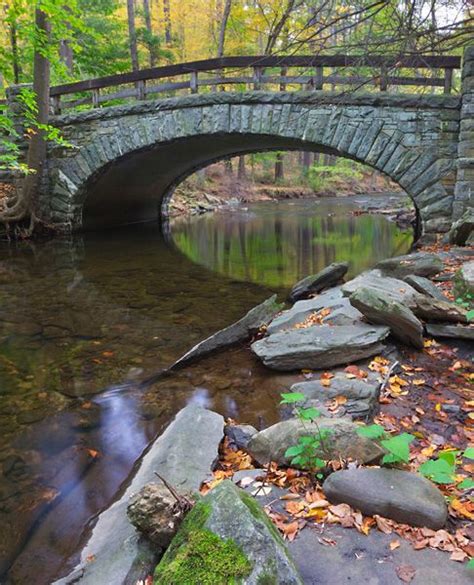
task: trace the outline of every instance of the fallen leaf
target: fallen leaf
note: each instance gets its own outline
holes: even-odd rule
[[[392,551],[400,547],[400,541],[398,540],[394,540],[390,542],[389,547]]]
[[[405,583],[410,583],[413,579],[416,574],[416,570],[413,566],[409,565],[401,565],[397,567],[396,568],[396,572],[399,579]]]

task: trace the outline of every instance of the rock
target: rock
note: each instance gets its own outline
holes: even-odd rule
[[[335,472],[326,479],[323,485],[323,490],[327,498],[334,504],[346,503],[370,516],[377,514],[397,521],[415,526],[427,527],[436,530],[441,528],[446,522],[448,512],[444,497],[440,491],[428,480],[419,474],[400,470],[383,468],[358,468]]]
[[[289,299],[292,303],[304,297],[321,292],[322,290],[333,286],[340,282],[348,270],[348,262],[343,262],[341,263],[332,263],[316,274],[306,277],[295,284],[290,293]]]
[[[456,273],[454,281],[454,290],[456,295],[462,298],[466,298],[468,294],[474,299],[474,261],[470,261],[463,264],[459,271]]]
[[[163,484],[153,483],[148,483],[137,494],[132,497],[127,508],[127,514],[130,521],[133,525],[153,543],[162,549],[166,549],[169,545],[172,539],[178,530],[183,518],[175,509],[176,500],[168,489]]]
[[[224,430],[224,434],[240,449],[246,449],[247,445],[253,435],[254,436],[258,431],[252,426],[247,424],[233,425],[227,424]]]
[[[423,348],[423,325],[415,316],[410,309],[397,301],[388,298],[384,293],[366,288],[360,288],[350,296],[350,302],[357,309],[372,323],[390,326],[391,334],[403,343],[419,348]]]
[[[443,271],[444,265],[440,257],[435,254],[424,252],[418,252],[410,254],[387,259],[381,261],[376,264],[375,268],[380,269],[383,273],[396,278],[402,278],[410,274],[428,277]]]
[[[384,347],[381,343],[389,334],[389,328],[360,323],[349,326],[332,326],[328,325],[314,326],[303,329],[290,330],[278,332],[255,342],[251,346],[252,350],[263,362],[267,366],[273,369],[287,371],[299,369],[315,369],[326,368],[356,361],[380,353]]]
[[[319,451],[319,456],[324,459],[351,458],[361,463],[368,463],[374,461],[383,456],[384,452],[380,445],[369,439],[359,436],[356,431],[358,426],[349,420],[320,417],[316,423],[302,423],[298,418],[279,422],[256,434],[250,441],[248,445],[248,450],[257,462],[262,465],[266,465],[270,461],[275,461],[279,464],[286,465],[290,464],[290,460],[284,456],[289,447],[297,445],[299,438],[303,436],[319,436],[319,429],[327,429],[331,435],[325,443],[325,450]]]
[[[357,379],[359,378],[348,379],[344,372],[338,372],[330,381],[330,387],[323,386],[320,380],[313,380],[297,383],[291,386],[290,391],[303,393],[308,402],[317,401],[322,403],[340,396],[344,396],[348,400],[340,408],[343,414],[347,414],[355,418],[370,418],[376,411],[378,407],[378,401],[380,386],[380,381],[376,379]]]
[[[474,341],[474,325],[462,325],[458,324],[454,325],[448,324],[426,324],[426,328],[427,334],[434,337],[447,338],[454,338]]]
[[[408,284],[402,280],[386,276],[379,270],[371,270],[361,274],[354,279],[344,284],[341,289],[343,295],[348,297],[360,288],[368,288],[385,294],[390,299],[401,303],[410,308],[415,307],[415,299],[417,295],[417,291]]]
[[[461,246],[464,246],[472,236],[474,229],[474,210],[471,208],[466,210],[462,217],[453,224],[447,235],[447,239],[449,243]]]
[[[328,308],[334,310],[348,305],[347,301],[343,297],[340,287],[336,287],[326,292],[311,299],[299,301],[295,303],[291,309],[284,311],[273,319],[267,327],[267,332],[270,334],[285,329],[289,329],[300,323],[304,322],[310,315],[319,311],[324,308]]]
[[[176,369],[192,361],[210,353],[246,340],[261,327],[271,321],[275,314],[281,310],[281,306],[276,301],[277,295],[274,295],[259,305],[250,310],[243,318],[226,328],[221,330],[199,343],[190,350],[173,364],[169,370]]]
[[[156,552],[147,542],[139,538],[139,534],[127,519],[126,510],[130,497],[148,483],[156,480],[155,471],[164,477],[178,492],[183,494],[199,490],[200,485],[208,475],[218,455],[218,448],[223,436],[224,418],[218,414],[194,405],[189,405],[180,411],[172,422],[146,453],[133,479],[121,498],[100,514],[87,543],[81,552],[79,565],[67,576],[55,582],[58,585],[67,585],[79,583],[83,585],[96,585],[100,583],[133,583],[147,575],[155,560]],[[90,563],[90,558],[95,558],[94,562]]]
[[[404,281],[407,283],[420,293],[428,296],[438,300],[446,301],[447,299],[438,287],[436,287],[432,281],[424,277],[420,276],[413,275],[409,275],[404,278]]]
[[[225,480],[199,501],[187,516],[181,528],[155,570],[154,582],[163,585],[179,585],[187,583],[240,583],[244,585],[255,585],[269,583],[292,585],[302,585],[301,579],[280,535],[257,502],[248,494],[234,485],[231,480]]]
[[[424,295],[418,295],[416,301],[416,307],[412,310],[416,315],[427,321],[435,320],[436,321],[452,322],[467,323],[467,311],[462,306],[452,303],[447,300],[443,301],[431,298]]]

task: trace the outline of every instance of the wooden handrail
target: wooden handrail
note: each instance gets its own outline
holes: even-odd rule
[[[164,66],[108,76],[77,82],[59,85],[51,87],[50,94],[53,98],[68,94],[101,89],[126,84],[136,83],[143,89],[143,82],[189,74],[194,74],[194,81],[198,72],[222,70],[228,68],[240,69],[247,68],[253,68],[260,72],[265,68],[280,67],[278,68],[297,67],[319,68],[326,67],[366,67],[382,69],[384,72],[394,68],[446,69],[445,79],[451,79],[452,70],[461,68],[461,58],[454,56],[442,56],[404,55],[400,56],[364,55],[316,55],[314,56],[241,56],[217,58]],[[191,86],[196,87],[195,80]],[[228,82],[232,83],[231,77]]]

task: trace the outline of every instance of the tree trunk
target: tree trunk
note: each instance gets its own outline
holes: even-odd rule
[[[73,74],[73,53],[72,49],[68,40],[60,40],[59,52],[61,60],[64,64],[71,75]]]
[[[303,159],[302,163],[303,169],[303,175],[306,176],[308,175],[310,166],[311,166],[312,153],[309,151],[303,151]]]
[[[143,8],[145,24],[148,36],[148,47],[149,55],[150,67],[155,67],[157,62],[156,48],[153,42],[153,33],[152,26],[149,0],[143,0]]]
[[[127,0],[128,30],[129,28],[129,44],[131,60],[132,68],[133,71],[137,71],[139,68],[137,41],[136,31],[135,24],[135,13],[134,0]]]
[[[232,4],[232,0],[226,0],[222,17],[219,36],[217,56],[221,58],[224,54],[225,37],[227,25],[230,14]]]
[[[238,181],[245,180],[246,176],[245,155],[240,155],[238,161]]]
[[[163,0],[163,7],[165,26],[165,40],[167,45],[170,45],[172,42],[172,34],[171,21],[170,8],[170,4],[169,0]]]
[[[277,153],[276,157],[275,166],[275,183],[284,179],[284,170],[283,157],[283,153]]]
[[[12,64],[14,80],[15,84],[19,83],[21,71],[18,54],[17,30],[16,17],[15,15],[10,22],[10,39],[12,55]],[[4,10],[8,11],[8,4]],[[15,8],[15,3],[13,5]]]
[[[38,7],[35,11],[35,23],[37,34],[35,45],[33,73],[33,90],[35,95],[37,110],[37,125],[44,125],[48,123],[49,105],[50,63],[45,54],[44,43],[49,41],[51,30],[47,15]],[[33,227],[35,219],[37,191],[39,186],[46,157],[46,142],[43,130],[38,129],[30,138],[27,156],[27,165],[32,172],[25,178],[24,187],[21,196],[21,201],[24,211],[23,217],[30,213],[31,223]]]

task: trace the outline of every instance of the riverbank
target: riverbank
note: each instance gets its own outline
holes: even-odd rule
[[[328,583],[340,578],[342,582],[365,583],[367,571],[374,572],[386,583],[443,583],[447,575],[458,584],[471,582],[464,563],[471,555],[469,522],[474,513],[468,496],[472,454],[466,449],[472,438],[472,402],[467,386],[472,378],[470,358],[461,345],[425,337],[434,320],[437,335],[473,336],[465,305],[449,301],[466,289],[462,281],[472,288],[472,248],[456,249],[445,247],[380,262],[378,268],[339,285],[345,267],[335,265],[297,285],[291,294],[296,304],[273,317],[267,316],[268,324],[254,336],[263,314],[254,312],[194,349],[202,358],[202,348],[222,350],[228,344],[252,335],[252,351],[273,372],[274,400],[281,401],[279,423],[254,427],[229,420],[224,431],[222,417],[210,412],[184,409],[146,456],[141,468],[156,470],[184,498],[200,484],[221,442],[219,461],[201,489],[206,498],[195,507],[173,541],[169,522],[164,522],[174,502],[167,487],[154,483],[128,501],[128,496],[102,515],[82,556],[83,565],[60,583],[80,582],[107,570],[109,576],[134,568],[134,579],[153,579],[148,572],[171,541],[155,575],[155,583],[173,583],[191,564],[197,536],[211,533],[214,548],[235,541],[243,552],[241,568],[243,578],[272,562],[281,567],[289,583],[310,583],[323,572]],[[142,548],[127,537],[127,554],[117,554],[125,540],[108,540],[107,526],[123,526],[121,534],[134,534],[123,518],[127,504],[131,521],[151,539],[151,558],[141,568],[132,561]],[[159,459],[177,437],[188,446],[171,458]],[[364,570],[344,572],[342,558],[363,559]],[[456,454],[441,478],[436,464],[455,448]],[[369,286],[387,300],[383,304],[373,303],[365,292]],[[302,346],[293,338],[316,334],[320,342]],[[212,573],[224,570],[229,580],[237,566],[223,568],[218,563],[207,568]],[[368,329],[355,347],[350,340],[362,328]],[[386,474],[394,491],[387,501]],[[325,349],[324,335],[330,334],[331,349]],[[366,340],[369,328],[379,339]],[[322,351],[326,365],[317,365]],[[180,524],[174,506],[175,530]],[[261,505],[276,528],[271,528]],[[267,542],[256,550],[255,541]],[[355,475],[347,484],[346,474]],[[118,561],[109,564],[110,554]],[[231,487],[229,479],[241,487]],[[271,357],[265,350],[272,345]]]

